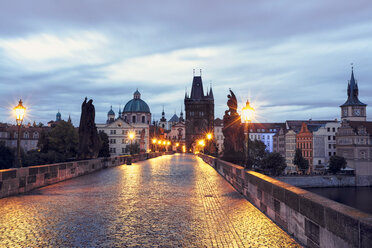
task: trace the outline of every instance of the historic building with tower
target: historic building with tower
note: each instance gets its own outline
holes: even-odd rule
[[[345,103],[340,106],[341,110],[341,117],[342,123],[336,135],[336,151],[337,155],[345,157],[347,162],[347,166],[353,168],[355,171],[357,181],[357,185],[363,185],[367,186],[372,185],[372,122],[366,121],[366,109],[367,105],[361,102],[358,97],[359,93],[358,84],[354,77],[354,73],[352,68],[351,78],[348,83],[347,92],[347,99]]]
[[[126,103],[122,112],[119,108],[119,113],[116,118],[115,113],[111,107],[107,114],[107,120],[105,124],[97,124],[97,128],[98,132],[104,132],[108,135],[109,141],[110,153],[114,156],[129,153],[128,145],[133,144],[138,144],[142,152],[148,151],[150,143],[149,138],[149,128],[151,120],[151,114],[150,109],[146,102],[142,100],[140,92],[136,90],[133,95],[133,99],[132,99]],[[134,133],[134,137],[132,141],[129,137],[129,133]]]
[[[210,132],[214,133],[214,98],[212,88],[211,86],[209,90],[205,95],[203,88],[202,76],[201,78],[201,71],[199,76],[195,76],[195,72],[194,75],[192,85],[191,93],[189,96],[186,91],[184,102],[185,103],[186,121],[185,119],[186,132],[186,147],[189,152],[194,147],[197,139],[205,138],[206,133]]]

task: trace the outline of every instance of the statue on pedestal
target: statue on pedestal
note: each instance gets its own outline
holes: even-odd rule
[[[229,110],[226,110],[223,119],[223,124],[224,126],[222,131],[224,135],[224,151],[222,156],[224,160],[240,164],[240,163],[244,162],[244,157],[245,159],[244,152],[244,127],[241,122],[241,118],[237,111],[237,100],[235,95],[230,89],[230,93],[228,96],[227,106],[229,107]]]
[[[93,100],[91,98],[88,102],[86,97],[85,100],[82,104],[82,109],[79,128],[79,142],[78,159],[88,159],[97,158],[99,153],[100,145],[100,141],[98,136],[97,129],[95,123],[95,108],[93,104],[92,105]]]

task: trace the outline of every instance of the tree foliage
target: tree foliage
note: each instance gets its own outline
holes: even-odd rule
[[[261,167],[261,162],[263,158],[267,155],[266,146],[263,142],[259,140],[255,140],[253,141],[249,140],[248,146],[249,154],[248,168],[257,167]]]
[[[304,175],[307,170],[308,170],[309,166],[309,161],[304,158],[303,158],[302,154],[302,150],[298,148],[297,148],[295,152],[295,155],[293,163],[297,166],[298,170],[300,170]]]
[[[15,155],[14,150],[10,148],[5,146],[5,142],[1,141],[3,142],[0,142],[0,169],[5,169],[12,168],[14,164],[15,160]]]
[[[347,163],[346,159],[344,157],[335,155],[330,157],[329,167],[329,171],[334,174],[335,174],[346,167]]]
[[[279,153],[269,153],[261,160],[260,164],[260,168],[267,174],[274,175],[272,176],[277,176],[282,174],[286,167],[286,165],[285,158]]]
[[[50,132],[42,131],[38,143],[38,150],[30,151],[26,154],[23,160],[25,166],[37,165],[63,162],[75,159],[77,154],[78,144],[78,135],[76,130],[72,124],[68,122],[61,120]]]

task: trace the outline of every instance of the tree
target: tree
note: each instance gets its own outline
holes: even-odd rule
[[[61,120],[50,132],[48,136],[49,146],[49,151],[51,150],[61,154],[67,159],[70,158],[75,158],[77,154],[78,144],[78,136],[77,132],[72,124],[68,122]]]
[[[0,144],[0,169],[5,169],[12,168],[15,160],[15,155],[14,151],[10,148],[5,146],[5,142],[1,141]]]
[[[248,165],[249,163],[249,168],[256,167],[260,167],[261,160],[267,155],[266,146],[263,142],[259,140],[255,140],[253,141],[249,140],[249,145],[248,143],[249,149],[249,158]]]
[[[76,158],[78,146],[78,135],[76,130],[72,124],[68,122],[62,120],[58,122],[58,124],[49,132],[43,131],[40,136],[39,140],[38,145],[39,150],[30,152],[26,155],[29,162],[26,162],[30,165],[63,162]]]
[[[286,167],[286,163],[284,157],[279,153],[269,153],[261,160],[260,167],[265,173],[270,174],[274,176],[277,176],[282,174]]]
[[[330,157],[329,166],[329,171],[334,174],[335,174],[340,171],[340,170],[345,168],[347,164],[347,162],[345,158],[341,156],[340,156],[335,155]]]
[[[293,162],[302,173],[303,174],[305,174],[306,170],[308,170],[309,166],[309,161],[303,158],[301,149],[297,148],[295,154],[294,160]]]
[[[98,157],[110,157],[109,142],[108,136],[107,134],[103,132],[99,132],[98,135],[99,135],[100,143],[100,148]]]

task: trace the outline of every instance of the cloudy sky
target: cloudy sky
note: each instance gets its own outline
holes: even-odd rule
[[[201,69],[205,90],[212,83],[215,99],[215,117],[222,117],[225,109],[229,87],[235,92],[241,104],[249,98],[257,110],[257,119],[262,122],[281,121],[288,119],[334,119],[340,116],[339,106],[346,100],[346,89],[353,62],[355,75],[358,81],[361,101],[372,106],[372,4],[371,0],[359,1],[334,0],[304,1],[293,0],[271,1],[185,1],[175,0],[163,1],[65,0],[61,1],[45,0],[22,1],[4,0],[0,2],[0,122],[15,123],[10,111],[21,97],[27,108],[27,121],[46,122],[55,118],[56,111],[60,110],[64,119],[70,114],[75,125],[79,123],[81,103],[86,96],[93,99],[96,107],[96,122],[104,122],[111,104],[116,114],[132,97],[137,87],[157,120],[164,104],[167,118],[181,110],[186,87],[190,91],[192,80],[192,69]],[[372,112],[369,107],[368,116],[372,116]]]

